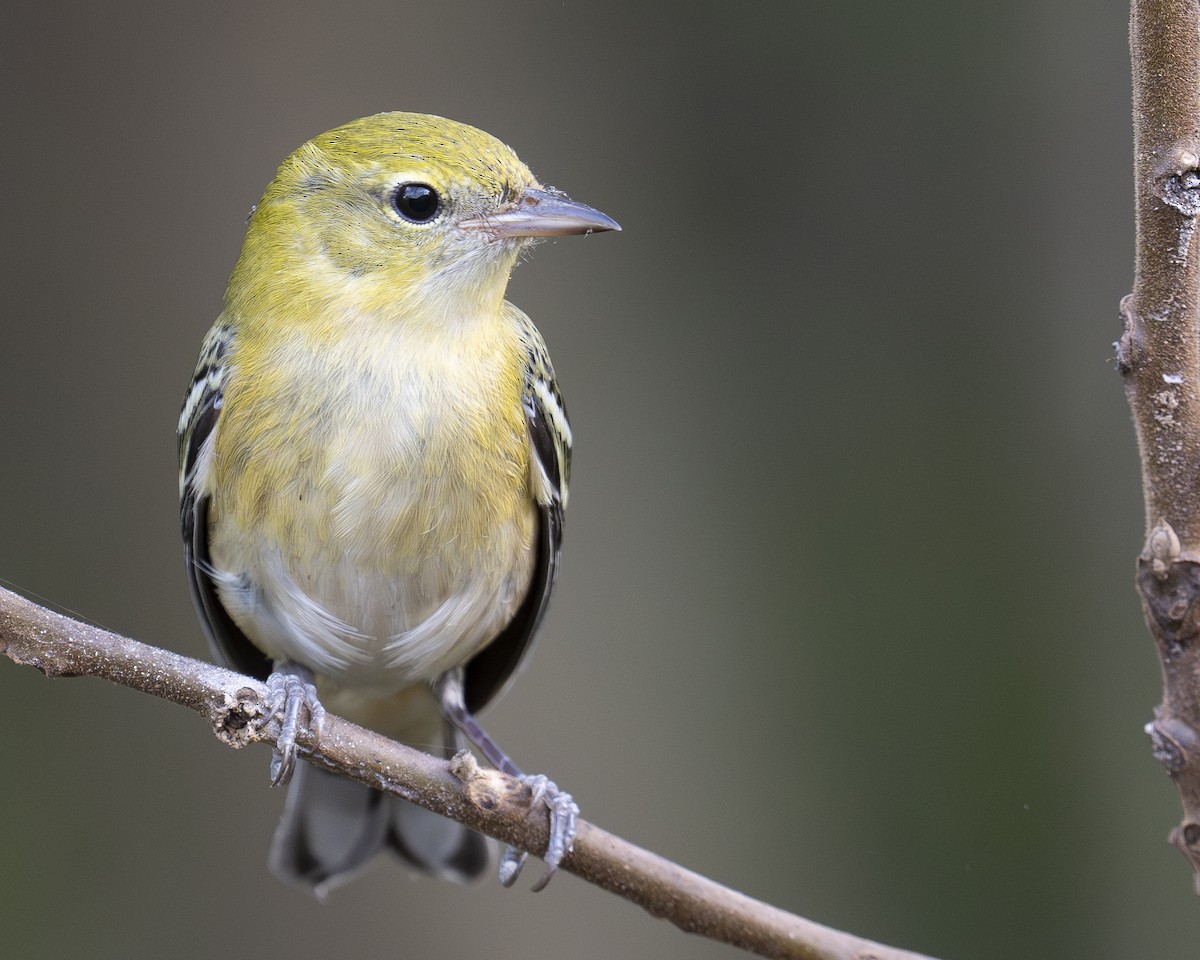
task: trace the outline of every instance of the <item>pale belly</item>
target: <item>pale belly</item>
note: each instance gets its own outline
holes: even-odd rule
[[[453,558],[445,556],[396,558],[395,554],[367,558],[336,540],[317,550],[289,548],[256,536],[244,536],[228,528],[213,541],[213,562],[223,574],[217,579],[220,598],[238,626],[268,655],[302,664],[339,686],[352,687],[361,694],[384,696],[418,682],[429,681],[465,661],[494,638],[512,618],[527,590],[533,562],[531,537],[522,536],[524,524],[512,524],[491,543]]]
[[[530,490],[528,441],[517,383],[488,385],[486,368],[465,381],[448,368],[444,377],[413,377],[400,368],[389,375],[346,380],[341,397],[316,397],[302,383],[276,432],[253,435],[247,426],[268,415],[246,413],[254,401],[230,396],[218,428],[210,518],[210,551],[219,597],[237,625],[265,654],[309,666],[332,688],[354,688],[359,696],[386,697],[463,663],[507,626],[527,591],[533,567],[536,511]],[[324,414],[351,403],[357,414],[334,427]],[[442,353],[425,363],[449,363]],[[293,439],[302,434],[302,458]],[[278,418],[277,402],[268,413]]]

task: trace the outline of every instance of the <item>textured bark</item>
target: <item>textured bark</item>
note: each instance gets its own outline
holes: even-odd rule
[[[1135,289],[1120,305],[1125,329],[1118,346],[1118,363],[1135,422],[1142,466],[1147,538],[1137,564],[1137,581],[1148,626],[1157,644],[1163,675],[1164,698],[1148,728],[1156,757],[1164,763],[1179,792],[1184,817],[1169,839],[1191,860],[1200,891],[1200,642],[1200,366],[1200,320],[1197,279],[1200,264],[1200,237],[1195,236],[1200,204],[1200,10],[1194,0],[1134,0],[1130,8],[1137,235]]]

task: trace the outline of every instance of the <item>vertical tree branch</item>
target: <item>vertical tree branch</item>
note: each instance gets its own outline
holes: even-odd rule
[[[1137,566],[1137,581],[1148,626],[1155,639],[1162,665],[1164,696],[1148,729],[1156,757],[1165,764],[1178,790],[1184,815],[1170,839],[1192,862],[1200,891],[1200,476],[1200,319],[1197,272],[1200,267],[1200,237],[1195,236],[1200,199],[1200,12],[1196,0],[1132,0],[1131,37],[1137,238],[1134,290],[1120,305],[1125,328],[1118,346],[1118,364],[1135,421],[1142,467],[1147,535]]]

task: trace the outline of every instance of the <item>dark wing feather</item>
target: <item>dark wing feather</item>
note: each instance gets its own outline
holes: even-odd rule
[[[205,341],[191,387],[186,397],[179,424],[181,483],[181,524],[189,589],[213,657],[230,668],[263,680],[271,671],[271,662],[246,637],[229,616],[219,598],[209,572],[211,568],[208,544],[209,526],[208,522],[209,496],[199,491],[198,472],[202,464],[202,451],[216,429],[221,411],[225,373],[224,358],[232,333],[226,326],[218,325],[211,330]]]
[[[549,597],[558,572],[558,560],[562,536],[563,512],[560,503],[539,509],[535,567],[529,590],[514,617],[496,639],[473,657],[466,665],[464,673],[464,697],[468,712],[475,714],[502,691],[523,660],[530,647],[548,604]]]
[[[525,416],[531,444],[532,470],[540,470],[548,488],[544,503],[539,497],[534,569],[529,588],[513,619],[497,638],[468,662],[464,671],[464,693],[467,710],[474,714],[499,694],[527,655],[546,608],[558,574],[570,469],[571,433],[565,409],[542,338],[529,321],[521,315],[526,327],[529,363],[524,401]]]

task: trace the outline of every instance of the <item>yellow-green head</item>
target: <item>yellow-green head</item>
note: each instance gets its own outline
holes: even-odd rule
[[[242,253],[227,292],[227,309],[245,317],[308,305],[315,315],[336,303],[338,311],[416,313],[428,319],[498,308],[519,251],[535,237],[621,229],[614,221],[598,211],[544,188],[508,146],[480,129],[435,116],[395,112],[355,120],[308,141],[285,160],[252,215]]]

